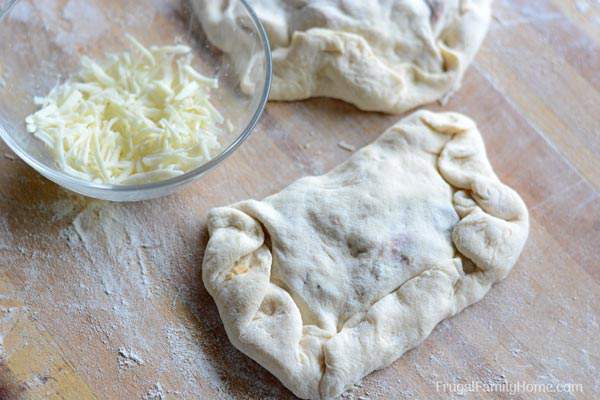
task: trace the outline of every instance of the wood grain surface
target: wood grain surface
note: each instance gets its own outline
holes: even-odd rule
[[[226,162],[207,176],[168,198],[132,204],[115,204],[86,199],[67,192],[38,175],[0,144],[0,399],[290,399],[294,398],[274,377],[229,345],[215,306],[201,283],[201,262],[206,241],[205,216],[209,208],[248,198],[260,198],[279,190],[300,176],[323,173],[351,155],[339,146],[341,140],[358,148],[368,143],[400,117],[362,112],[339,101],[319,99],[295,103],[271,103],[254,135]],[[433,105],[427,108],[461,111],[476,120],[484,137],[490,160],[501,179],[521,193],[531,212],[531,235],[514,271],[479,303],[439,325],[423,344],[383,370],[372,374],[344,397],[358,399],[508,399],[508,393],[449,393],[437,383],[498,383],[581,384],[582,393],[517,393],[513,399],[600,399],[600,3],[596,0],[499,0],[494,3],[494,17],[487,39],[465,78],[463,87],[444,107]]]

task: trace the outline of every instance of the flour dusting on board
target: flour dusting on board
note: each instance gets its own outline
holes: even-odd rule
[[[62,14],[64,20],[70,22],[70,29],[68,35],[61,31],[57,36],[57,43],[62,47],[70,49],[77,45],[85,45],[90,41],[101,37],[103,33],[107,31],[109,25],[102,9],[98,7],[95,3],[87,0],[70,0],[64,8]],[[72,34],[77,31],[77,35]]]
[[[72,53],[77,51],[78,46],[87,45],[90,41],[98,39],[108,30],[109,24],[104,12],[96,3],[85,0],[71,0],[67,2],[56,0],[52,0],[40,2],[33,2],[29,0],[25,0],[18,3],[10,13],[9,18],[15,21],[37,24],[46,29],[57,45],[67,52]],[[59,15],[59,20],[55,17]]]
[[[34,15],[34,9],[29,1],[21,1],[18,5],[14,7],[9,15],[10,19],[20,22],[27,22],[31,21]]]
[[[212,382],[221,383],[221,378],[216,369],[202,354],[202,349],[198,346],[199,340],[196,332],[190,330],[183,325],[166,327],[166,332],[169,345],[169,349],[172,356],[180,365],[184,366],[181,372],[187,380],[193,380],[194,375],[199,373],[206,379]]]
[[[141,398],[144,400],[162,400],[166,399],[166,395],[164,390],[161,384],[158,382]]]
[[[585,14],[588,12],[591,6],[586,0],[577,0],[576,3],[576,7],[579,12]]]
[[[0,252],[3,250],[10,250],[14,248],[14,244],[12,240],[12,234],[9,229],[6,217],[0,214]]]
[[[137,353],[132,350],[122,347],[118,348],[118,364],[120,368],[126,368],[138,365],[144,364],[143,359]]]
[[[289,393],[268,374],[239,352],[229,343],[212,300],[203,287],[200,274],[203,222],[192,206],[175,197],[133,204],[119,204],[88,200],[60,191],[60,195],[47,201],[23,205],[22,216],[40,232],[31,243],[14,243],[11,239],[12,224],[0,213],[0,240],[9,263],[12,257],[29,257],[29,267],[20,271],[27,286],[19,295],[26,302],[45,303],[44,318],[58,316],[72,322],[64,340],[70,343],[67,357],[78,360],[77,365],[91,385],[102,390],[109,398],[112,394],[134,399],[182,399],[203,397],[223,400],[260,398],[289,399]],[[113,369],[98,369],[98,359],[112,360]],[[58,252],[38,252],[36,248],[54,247]],[[54,280],[50,286],[44,279],[49,269]],[[131,381],[132,374],[143,379],[136,378],[134,385],[122,383]],[[102,385],[107,379],[115,382],[114,387]],[[66,298],[57,293],[70,293]]]
[[[20,317],[27,311],[27,307],[7,306],[2,305],[3,296],[0,292],[0,360],[9,356],[4,346],[4,340],[6,336],[10,333],[9,327],[13,327],[19,317]]]

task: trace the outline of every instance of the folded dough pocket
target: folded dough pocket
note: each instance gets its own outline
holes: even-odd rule
[[[364,110],[392,113],[401,113],[420,105],[443,99],[459,88],[465,71],[478,50],[487,32],[491,14],[491,0],[391,0],[386,1],[336,0],[249,0],[268,34],[272,50],[273,78],[270,99],[286,101],[306,99],[312,97],[332,97],[348,102]],[[246,11],[238,3],[224,0],[194,0],[192,6],[210,42],[229,55],[240,77],[241,89],[249,95],[257,89],[256,74],[252,73],[258,60],[253,54],[253,41],[240,26]]]
[[[216,303],[230,340],[239,349],[265,367],[300,398],[319,399],[334,397],[374,370],[385,367],[428,336],[436,324],[482,298],[493,284],[506,276],[520,254],[528,234],[528,212],[518,194],[500,182],[489,164],[480,134],[471,120],[460,114],[419,111],[397,123],[373,143],[357,152],[347,161],[323,176],[302,178],[282,191],[261,201],[251,200],[212,210],[208,220],[210,237],[203,264],[203,281]]]

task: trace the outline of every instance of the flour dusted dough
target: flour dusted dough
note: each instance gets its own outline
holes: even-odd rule
[[[319,399],[334,397],[372,371],[386,366],[427,337],[436,324],[482,298],[494,283],[504,278],[517,260],[528,234],[528,215],[526,207],[516,192],[502,184],[491,169],[480,134],[472,120],[459,114],[419,111],[396,124],[372,144],[355,153],[350,159],[325,175],[300,179],[279,193],[260,201],[251,200],[212,210],[208,219],[210,237],[203,264],[203,281],[216,303],[230,340],[239,349],[265,367],[300,398]]]
[[[337,98],[351,103],[364,110],[399,113],[423,104],[441,99],[459,87],[465,70],[481,44],[489,25],[491,0],[249,0],[267,30],[272,44],[274,73],[271,100],[297,100],[320,96]],[[239,2],[224,0],[196,0],[193,4],[209,40],[232,56],[241,76],[243,91],[250,92],[255,90],[250,72],[256,60],[252,58],[249,47],[253,44],[242,36]]]

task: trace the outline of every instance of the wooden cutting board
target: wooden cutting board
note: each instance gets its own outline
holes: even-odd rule
[[[38,175],[0,144],[0,399],[292,399],[292,395],[272,376],[229,344],[213,303],[200,281],[201,261],[206,240],[205,217],[209,208],[252,197],[261,198],[281,189],[300,176],[323,173],[351,155],[338,145],[342,141],[358,148],[370,142],[400,117],[362,112],[337,100],[317,99],[299,103],[270,103],[258,129],[236,154],[204,178],[169,198],[133,204],[115,204],[89,200],[69,193]],[[520,393],[512,398],[600,399],[600,3],[596,0],[496,0],[491,30],[461,89],[444,108],[434,104],[431,108],[463,112],[478,121],[493,165],[500,178],[521,193],[531,212],[531,233],[522,256],[509,277],[495,287],[484,300],[438,326],[424,343],[384,370],[372,374],[345,398],[365,399],[506,398],[507,393],[450,393],[444,384],[477,382],[481,385],[497,383],[566,384],[581,385],[583,393]]]

